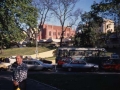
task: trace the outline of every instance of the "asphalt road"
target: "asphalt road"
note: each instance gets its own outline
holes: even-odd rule
[[[13,89],[13,85],[11,80],[12,72],[8,71],[1,71],[0,74],[0,90],[12,90]],[[38,74],[42,73],[47,74],[120,74],[120,72],[69,72],[63,71],[59,69],[56,71],[36,71],[38,72],[34,71],[30,71],[29,70],[28,75],[31,74]],[[45,84],[31,79],[28,79],[27,82],[27,90],[60,90],[56,88]]]
[[[12,73],[7,71],[1,71],[0,74],[0,90],[13,90],[13,84],[11,78]],[[56,88],[46,84],[33,80],[28,78],[27,81],[27,90],[60,90]]]

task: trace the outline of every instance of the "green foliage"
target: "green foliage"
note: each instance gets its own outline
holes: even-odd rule
[[[30,42],[25,45],[28,47],[35,47],[36,45],[37,44],[33,43]]]
[[[101,16],[105,18],[109,18],[115,21],[116,22],[120,22],[120,9],[119,11],[120,5],[120,1],[118,0],[103,0],[99,3],[96,3],[96,2],[91,6],[92,12],[93,13],[97,15]]]
[[[120,29],[119,24],[120,26],[120,9],[119,11],[120,5],[120,0],[103,0],[99,3],[94,2],[94,3],[91,7],[92,10],[91,11],[92,16],[96,17],[93,19],[96,20],[100,20],[100,16],[101,17],[113,20],[114,22],[115,28],[114,29],[116,33],[117,37],[118,35],[118,34],[120,31],[119,27]],[[105,39],[104,37],[104,42],[105,42],[110,38],[108,38],[110,34],[108,33],[107,32],[105,36],[104,34]],[[97,19],[96,16],[99,16]]]
[[[37,13],[37,9],[33,7],[31,3],[33,1],[29,0],[3,0],[1,1],[0,2],[0,31],[1,35],[0,36],[0,40],[5,44],[4,40],[3,39],[5,39],[5,41],[9,44],[11,42],[17,42],[25,38],[26,35],[23,33],[23,29],[25,29],[27,27],[32,27],[36,26],[37,22],[37,18],[38,14]]]
[[[75,37],[75,44],[76,46],[87,47],[93,47],[97,46],[99,37],[98,38],[99,32],[98,34],[99,30],[98,32],[99,28],[99,27],[101,24],[103,22],[98,20],[97,22],[94,18],[96,18],[92,16],[91,12],[85,12],[85,13],[81,15],[81,20],[83,21],[79,23],[77,29],[77,33]],[[79,32],[80,29],[81,32]]]

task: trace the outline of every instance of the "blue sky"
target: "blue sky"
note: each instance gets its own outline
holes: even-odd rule
[[[79,0],[79,1],[76,5],[75,7],[76,9],[79,8],[84,12],[84,11],[89,12],[91,9],[91,5],[92,5],[94,1],[98,2],[97,3],[101,1],[101,0]],[[54,19],[56,18],[51,18],[53,19],[49,22],[47,22],[47,24],[58,25],[60,25],[58,20]],[[68,25],[68,23],[65,24]],[[76,27],[76,26],[75,25],[75,27]]]
[[[84,11],[88,11],[87,12],[91,10],[91,5],[92,5],[94,1],[99,2],[102,0],[81,0],[77,3],[76,8],[78,8],[78,7]]]

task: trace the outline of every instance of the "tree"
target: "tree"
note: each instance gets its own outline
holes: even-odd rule
[[[43,26],[46,20],[50,18],[51,14],[50,12],[50,8],[53,6],[53,2],[55,1],[51,0],[35,0],[37,1],[33,0],[33,5],[38,9],[38,13],[39,17],[38,18],[38,28],[37,26],[39,33],[41,29],[42,30],[43,30]]]
[[[114,20],[115,22],[115,27],[116,27],[120,25],[120,9],[119,11],[120,5],[120,1],[118,0],[103,0],[99,3],[93,2],[95,3],[91,6],[92,10],[91,11],[95,14],[104,18],[108,18]],[[116,30],[117,32],[117,29]]]
[[[82,47],[93,47],[97,46],[98,42],[98,37],[99,33],[98,29],[99,31],[99,25],[100,23],[95,21],[94,18],[94,16],[93,18],[91,12],[86,12],[82,14],[81,17],[82,22],[79,23],[77,29],[76,37],[75,40],[77,37],[78,41],[77,39],[75,43],[78,42],[76,43],[80,42],[79,43],[78,45]]]
[[[24,31],[25,27],[32,27],[36,26],[38,14],[37,15],[37,10],[36,8],[32,6],[31,2],[33,1],[31,0],[16,0],[18,1],[14,0],[1,0],[0,3],[0,34],[1,32],[0,40],[3,42],[4,46],[9,47],[10,47],[10,43],[13,42],[18,42],[25,38],[25,35],[23,31]],[[2,45],[1,47],[3,47]]]
[[[74,10],[74,8],[78,0],[57,0],[54,2],[54,6],[51,7],[51,10],[53,14],[59,21],[61,25],[61,33],[60,42],[60,46],[62,46],[62,41],[64,37],[64,33],[68,27],[70,27],[75,24],[78,19],[79,15],[80,17],[81,11],[82,10],[78,9]],[[65,25],[68,21],[69,23],[69,25]]]
[[[44,30],[43,27],[44,24],[46,20],[48,20],[50,17],[51,16],[50,9],[51,8],[53,4],[53,0],[33,0],[32,3],[32,5],[37,9],[38,15],[38,16],[37,20],[38,18],[37,22],[38,20],[37,26],[33,27],[29,27],[31,28],[27,29],[27,33],[26,31],[29,41],[31,41],[32,43],[36,43],[36,36],[41,36],[40,33],[41,35],[40,31]]]
[[[118,34],[120,31],[119,27],[120,29],[119,25],[120,27],[120,9],[119,11],[120,5],[120,0],[103,0],[99,3],[93,2],[95,3],[91,6],[92,10],[92,13],[95,15],[101,16],[101,17],[110,19],[114,21],[115,28],[114,28],[116,35],[117,39],[119,37]],[[104,42],[108,41],[109,38],[106,38],[111,34],[107,33],[103,35],[106,35],[103,37],[106,37]]]

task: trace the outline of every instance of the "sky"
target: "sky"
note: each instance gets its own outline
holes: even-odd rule
[[[101,0],[79,0],[79,1],[76,5],[75,7],[76,9],[79,8],[84,12],[84,11],[89,12],[91,9],[91,5],[92,5],[94,1],[98,2],[97,3],[101,1]],[[54,19],[53,19],[49,22],[47,22],[47,24],[58,25],[60,25],[58,20]],[[67,23],[66,25],[68,25]],[[76,28],[76,27],[75,26],[75,28]]]
[[[77,3],[76,8],[78,8],[78,7],[84,11],[88,12],[89,11],[91,10],[91,5],[92,5],[94,1],[98,2],[97,3],[101,1],[101,0],[81,0]]]

